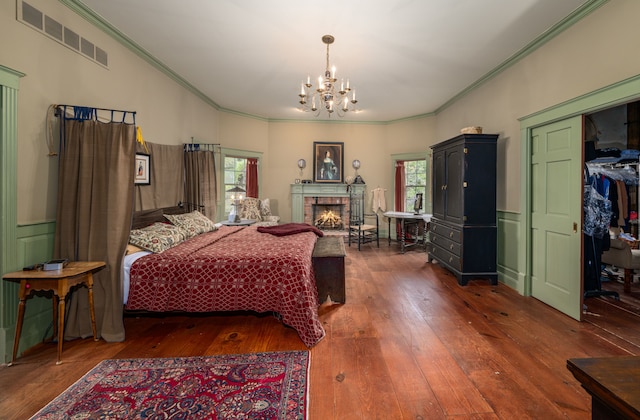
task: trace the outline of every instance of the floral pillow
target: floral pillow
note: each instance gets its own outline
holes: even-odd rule
[[[260,213],[262,218],[267,217],[272,215],[270,207],[270,198],[260,199]]]
[[[240,219],[249,219],[259,221],[261,221],[260,202],[257,198],[248,197],[244,199],[242,209],[240,215]]]
[[[187,237],[187,232],[176,226],[165,223],[158,222],[144,228],[131,230],[129,239],[129,243],[136,246],[156,253],[160,253],[184,241]]]
[[[216,224],[197,210],[190,213],[171,215],[165,215],[165,217],[175,225],[181,228],[187,232],[188,238],[190,238],[202,233],[209,232],[217,230]]]

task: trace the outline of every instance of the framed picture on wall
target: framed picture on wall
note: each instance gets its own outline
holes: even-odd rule
[[[141,153],[136,153],[135,158],[135,172],[134,185],[150,185],[150,155]]]
[[[314,174],[313,179],[315,183],[342,183],[344,171],[344,143],[340,142],[314,142],[314,162],[313,166]]]

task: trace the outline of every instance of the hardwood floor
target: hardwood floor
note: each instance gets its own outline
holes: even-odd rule
[[[367,244],[360,253],[352,247],[346,249],[347,301],[344,305],[323,304],[319,311],[327,335],[311,352],[309,419],[440,419],[461,418],[490,419],[559,418],[590,419],[591,399],[566,368],[566,359],[571,358],[640,354],[640,337],[638,315],[612,305],[607,299],[593,298],[588,301],[584,322],[577,322],[533,298],[521,296],[505,285],[491,286],[487,281],[472,281],[468,286],[460,287],[453,276],[436,264],[428,264],[424,253],[414,250],[400,255],[396,246],[383,243],[379,249]],[[227,314],[217,315],[130,317],[125,318],[127,340],[121,343],[95,342],[89,339],[65,343],[62,365],[55,365],[56,349],[54,344],[44,344],[24,355],[13,367],[0,366],[0,417],[4,419],[24,419],[33,414],[103,359],[120,358],[185,356],[284,350],[305,348],[294,330],[284,326],[272,315]]]

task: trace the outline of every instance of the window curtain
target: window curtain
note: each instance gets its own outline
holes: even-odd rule
[[[211,220],[216,220],[216,208],[217,186],[216,181],[215,158],[213,151],[190,151],[190,148],[185,147],[184,155],[185,175],[185,199],[187,203],[190,203],[191,207],[197,209]]]
[[[247,169],[246,196],[248,197],[259,198],[258,183],[258,158],[247,158]]]
[[[405,198],[404,196],[405,192],[404,190],[405,186],[405,172],[404,161],[396,161],[395,178],[395,188],[394,205],[395,211],[404,212]],[[400,222],[396,221],[396,238],[400,239],[401,235],[401,227]]]
[[[125,337],[123,318],[123,294],[121,284],[122,259],[127,244],[133,209],[135,148],[135,124],[111,122],[106,123],[93,120],[63,120],[64,124],[59,161],[58,196],[54,245],[54,258],[68,258],[71,261],[106,261],[107,267],[94,275],[94,300],[97,334],[109,342],[123,341]],[[87,288],[79,288],[71,297],[67,306],[65,339],[92,336]]]
[[[177,206],[179,202],[185,202],[184,169],[183,145],[165,145],[145,142],[147,149],[146,151],[142,145],[137,144],[137,153],[148,153],[150,156],[150,164],[151,170],[150,185],[140,185],[135,187],[135,208],[137,211],[167,207]]]

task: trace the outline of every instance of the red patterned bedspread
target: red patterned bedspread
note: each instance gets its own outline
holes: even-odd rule
[[[130,310],[202,312],[248,310],[260,313],[273,311],[280,314],[283,322],[296,330],[304,343],[310,348],[323,338],[325,333],[318,316],[318,299],[311,257],[317,236],[311,232],[281,237],[257,232],[255,225],[243,228],[222,226],[219,230],[199,235],[160,254],[152,254],[138,259],[131,267],[129,296],[126,309]]]

